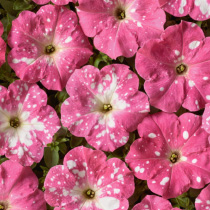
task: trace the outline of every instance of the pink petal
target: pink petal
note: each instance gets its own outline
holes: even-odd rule
[[[160,5],[164,10],[173,15],[179,17],[185,16],[189,14],[193,19],[198,20],[204,20],[209,19],[209,10],[210,5],[208,0],[200,1],[188,0],[184,1],[180,0],[159,0]]]
[[[61,203],[69,203],[73,201],[73,200],[71,197],[71,191],[75,185],[75,181],[76,181],[73,175],[69,171],[67,167],[65,166],[58,165],[53,167],[52,167],[48,173],[44,183],[45,191],[44,196],[46,201],[52,206],[58,206],[63,204]],[[61,172],[60,174],[57,172]]]
[[[1,164],[0,169],[0,188],[1,192],[0,199],[1,201],[5,201],[8,200],[8,202],[12,205],[14,209],[19,208],[25,208],[33,210],[35,210],[38,208],[45,210],[46,210],[46,204],[44,200],[43,192],[39,190],[38,189],[38,180],[36,176],[29,167],[23,167],[19,164],[11,161],[6,161]]]
[[[209,209],[210,207],[209,197],[210,191],[210,185],[208,185],[208,186],[204,188],[198,196],[195,201],[195,204],[196,210]]]
[[[203,116],[202,120],[203,118],[202,123],[203,127],[206,131],[206,132],[210,133],[210,124],[209,123],[210,117],[209,113],[210,115],[210,104],[208,104],[210,103],[206,104],[204,114],[203,112]]]
[[[76,0],[52,0],[52,2],[56,5],[66,5],[70,2],[76,3],[78,1]],[[38,4],[42,5],[47,3],[51,0],[32,0],[37,4]]]
[[[133,209],[131,210],[157,210],[161,209],[174,210],[180,210],[177,208],[173,208],[170,202],[167,200],[163,198],[153,195],[147,195],[141,202],[141,203],[135,205]]]
[[[113,24],[112,28],[106,28],[99,34],[95,36],[94,40],[94,44],[98,50],[99,49],[102,52],[106,53],[110,57],[115,60],[118,56],[131,57],[134,55],[138,48],[138,45],[136,41],[136,37],[132,33],[131,31],[127,29],[127,23],[119,23],[113,20]],[[122,44],[126,42],[126,45]]]

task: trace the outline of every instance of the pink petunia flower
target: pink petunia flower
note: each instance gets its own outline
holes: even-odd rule
[[[196,111],[204,108],[206,103],[210,102],[210,73],[209,69],[210,61],[210,37],[205,38],[202,29],[193,23],[182,21],[179,25],[175,25],[167,28],[160,38],[162,39],[150,40],[138,51],[136,58],[136,67],[138,72],[146,81],[144,85],[146,93],[149,96],[151,105],[167,112],[175,112],[179,109],[181,105],[185,108],[191,111]]]
[[[86,63],[92,53],[92,46],[91,46],[78,23],[76,14],[70,10],[64,7],[49,5],[47,5],[40,8],[39,11],[35,14],[29,11],[22,11],[18,18],[13,21],[11,30],[8,38],[8,42],[11,48],[13,48],[9,54],[8,61],[10,65],[21,79],[27,82],[34,83],[40,81],[47,89],[58,90],[62,90],[65,86],[70,76],[75,69],[80,67]]]
[[[66,5],[70,2],[76,3],[78,1],[76,0],[51,0],[52,3],[54,3],[56,5]],[[41,5],[49,3],[50,1],[50,0],[33,0],[36,4],[40,4]]]
[[[206,131],[206,132],[210,134],[210,103],[209,103],[207,104],[206,104],[204,112],[202,118],[203,119],[202,123],[203,127]]]
[[[195,201],[195,204],[196,210],[205,210],[203,209],[207,210],[210,209],[210,185],[208,185],[208,186],[204,188],[198,196]]]
[[[167,200],[158,196],[152,195],[147,195],[141,202],[141,203],[135,205],[133,209],[131,210],[181,210],[178,208],[173,208],[170,202]]]
[[[148,186],[154,193],[161,195],[165,198],[174,198],[184,193],[191,187],[197,189],[204,187],[208,183],[210,182],[210,153],[209,136],[201,126],[202,122],[201,117],[190,113],[183,114],[179,118],[174,114],[170,114],[161,112],[147,117],[138,125],[138,131],[141,139],[134,141],[126,158],[126,162],[127,162],[137,178],[147,180]]]
[[[6,48],[6,44],[2,38],[0,37],[0,63],[0,65],[1,67],[4,62],[5,64],[5,58]],[[0,36],[1,36],[3,34],[4,30],[4,28],[2,22],[0,22]]]
[[[80,146],[75,148],[66,154],[64,161],[64,165],[60,165],[52,167],[46,177],[44,185],[46,190],[44,195],[46,201],[52,206],[56,206],[55,210],[71,210],[75,209],[86,210],[115,210],[128,209],[129,205],[127,198],[128,198],[134,193],[134,178],[132,173],[126,166],[124,162],[117,158],[113,158],[106,161],[107,157],[102,151],[94,150]]]
[[[147,96],[138,90],[139,83],[137,75],[129,70],[128,66],[120,64],[114,64],[112,65],[106,66],[101,70],[89,65],[84,67],[80,70],[76,70],[67,83],[66,89],[70,97],[61,105],[61,120],[63,125],[69,129],[72,134],[85,137],[89,144],[97,149],[100,149],[106,151],[113,151],[117,148],[124,145],[128,140],[129,136],[129,132],[136,130],[137,126],[149,111],[149,105]]]
[[[38,189],[38,180],[36,176],[33,172],[30,167],[24,167],[17,163],[9,160],[4,162],[0,165],[0,210],[17,210],[21,209],[36,210],[40,209],[41,210],[46,210],[46,203],[44,199],[44,195],[42,191]]]
[[[87,0],[79,0],[79,7],[77,7],[77,10],[81,26],[85,34],[90,37],[94,37],[94,44],[97,49],[115,59],[119,56],[132,57],[136,52],[139,46],[141,46],[146,41],[153,38],[159,38],[161,33],[163,30],[163,26],[165,22],[165,14],[160,8],[157,0]]]
[[[6,155],[6,157],[12,160],[17,161],[21,164],[27,166],[31,165],[35,162],[39,162],[43,155],[44,146],[52,141],[53,134],[60,128],[60,122],[58,117],[54,109],[47,105],[47,97],[46,93],[42,90],[35,84],[29,84],[22,81],[16,81],[9,86],[8,90],[4,87],[0,85],[0,155]]]
[[[198,20],[206,20],[210,18],[210,1],[208,0],[159,0],[160,6],[167,12],[175,16],[180,17],[181,17],[185,16],[189,14],[193,19]]]

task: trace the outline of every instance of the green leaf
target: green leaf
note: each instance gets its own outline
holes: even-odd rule
[[[78,146],[82,145],[82,144],[84,140],[84,139],[85,138],[81,137],[72,136],[70,142],[70,147],[73,148],[77,147]]]
[[[37,163],[35,162],[30,166],[32,170],[33,169],[37,166]]]
[[[16,0],[13,5],[13,9],[16,10],[22,11],[25,10],[31,10],[35,8],[36,6],[36,4],[30,0]]]
[[[202,23],[202,21],[199,21],[195,23],[200,27],[201,27]]]
[[[59,102],[64,102],[69,96],[67,92],[65,91],[67,90],[63,90],[63,91],[56,93],[55,97],[57,98]]]
[[[65,155],[68,151],[68,149],[65,143],[60,143],[59,146],[59,148],[63,155],[64,154]]]
[[[11,68],[8,64],[7,62],[3,64],[0,69],[0,80],[5,81],[7,84],[7,86],[13,82],[18,79],[15,73],[16,72],[13,72]]]
[[[13,16],[15,16],[19,13],[13,9],[13,6],[14,2],[13,1],[5,0],[0,0],[0,3],[2,7],[6,10],[6,12]]]
[[[51,148],[49,147],[45,147],[44,150],[44,160],[47,167],[50,168],[58,164],[59,160],[59,154],[57,150],[51,150]]]
[[[181,195],[176,198],[171,199],[171,201],[173,205],[173,207],[177,207],[186,209],[187,210],[192,210],[194,209],[194,205],[193,203],[188,196],[188,193],[185,193]]]
[[[0,164],[1,164],[7,160],[9,160],[9,159],[5,157],[1,157],[0,155]]]
[[[107,55],[103,53],[99,52],[100,53],[96,56],[93,64],[95,67],[100,69],[107,65],[111,64],[112,63],[112,59]]]

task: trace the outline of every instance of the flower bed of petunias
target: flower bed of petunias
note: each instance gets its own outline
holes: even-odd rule
[[[210,0],[53,0],[0,0],[0,210],[154,210],[203,210],[210,209],[210,31]]]

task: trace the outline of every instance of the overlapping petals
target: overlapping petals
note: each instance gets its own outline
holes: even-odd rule
[[[167,200],[163,198],[153,195],[147,195],[139,204],[135,205],[133,209],[131,210],[181,210],[178,208],[173,208],[170,202]]]
[[[135,0],[134,1],[128,0],[111,0],[113,1],[105,0],[79,0],[79,7],[77,7],[77,10],[81,26],[85,34],[90,37],[94,37],[94,44],[97,49],[115,59],[119,56],[132,57],[136,52],[139,46],[142,46],[144,42],[150,39],[154,38],[158,38],[163,30],[163,25],[165,21],[165,14],[159,7],[158,0],[141,0],[143,1]]]
[[[210,100],[210,73],[209,69],[210,61],[210,39],[205,37],[200,27],[193,23],[182,21],[179,25],[175,25],[167,28],[160,38],[162,39],[150,40],[138,52],[136,58],[136,67],[138,72],[146,81],[144,85],[145,90],[149,97],[151,105],[152,105],[166,112],[175,112],[179,109],[181,105],[185,108],[191,111],[196,111],[202,109]]]
[[[40,81],[47,89],[62,90],[65,86],[67,81],[75,68],[78,68],[86,63],[92,53],[92,48],[78,23],[76,14],[64,7],[49,5],[47,5],[40,8],[38,12],[35,14],[29,11],[23,11],[18,18],[13,21],[11,30],[8,39],[8,43],[12,49],[8,57],[8,61],[10,65],[15,71],[18,77],[27,82],[34,83]]]
[[[126,161],[134,172],[134,175],[138,178],[148,181],[148,186],[153,192],[163,196],[165,198],[174,198],[186,192],[190,187],[198,189],[203,187],[210,182],[210,161],[209,163],[210,153],[209,136],[201,126],[202,120],[200,116],[188,113],[182,115],[178,118],[175,114],[158,113],[153,115],[146,117],[138,127],[138,131],[141,138],[135,141],[131,146],[130,151],[126,157]]]
[[[173,15],[178,17],[182,17],[187,15],[189,14],[193,19],[198,20],[206,20],[210,18],[210,1],[208,0],[159,0],[160,6],[167,12]]]
[[[45,194],[45,199],[51,206],[55,206],[56,210],[60,209],[71,210],[73,209],[88,210],[92,209],[97,210],[113,210],[128,209],[129,205],[127,199],[134,193],[134,178],[132,173],[126,166],[124,162],[116,158],[113,158],[106,161],[106,157],[103,152],[96,150],[97,151],[83,147],[77,147],[67,153],[64,159],[64,165],[61,165],[51,168],[46,178],[44,185],[46,189]]]
[[[79,70],[76,70],[69,80],[66,87],[67,91],[70,96],[62,105],[61,110],[61,120],[63,125],[69,129],[71,133],[77,136],[82,136],[86,138],[89,144],[98,149],[108,151],[112,151],[126,143],[129,137],[129,132],[134,131],[145,116],[149,111],[148,99],[146,95],[138,90],[139,81],[137,76],[131,71],[130,71],[128,66],[120,64],[114,64],[105,67],[100,71],[96,68],[92,66],[86,66]]]
[[[52,3],[54,3],[56,5],[66,5],[70,2],[76,3],[78,1],[76,0],[51,0]],[[33,0],[34,2],[41,5],[49,3],[50,1],[50,0]]]
[[[196,199],[195,202],[195,204],[196,210],[210,209],[210,185],[207,186],[207,187],[203,189]]]
[[[47,105],[47,96],[45,92],[38,87],[38,85],[26,83],[22,81],[16,81],[9,86],[8,90],[4,87],[0,85],[0,155],[4,155],[12,160],[17,161],[23,165],[31,165],[35,162],[39,162],[43,156],[44,146],[48,143],[52,142],[52,138],[54,134],[60,127],[60,122],[58,117],[56,113],[53,108]]]
[[[6,48],[6,44],[2,38],[0,37],[0,67],[4,62],[5,64],[5,58]],[[3,34],[4,28],[2,22],[0,22],[0,36]]]
[[[20,209],[37,210],[37,209],[46,210],[46,203],[44,199],[44,195],[42,191],[38,189],[38,180],[36,176],[32,171],[30,167],[24,167],[17,163],[10,161],[6,161],[0,165],[0,205],[1,209],[5,209],[14,210]]]
[[[207,105],[206,103],[205,110],[202,117],[203,121],[202,120],[203,126],[203,127],[206,131],[206,132],[210,133],[210,104],[208,103]]]

